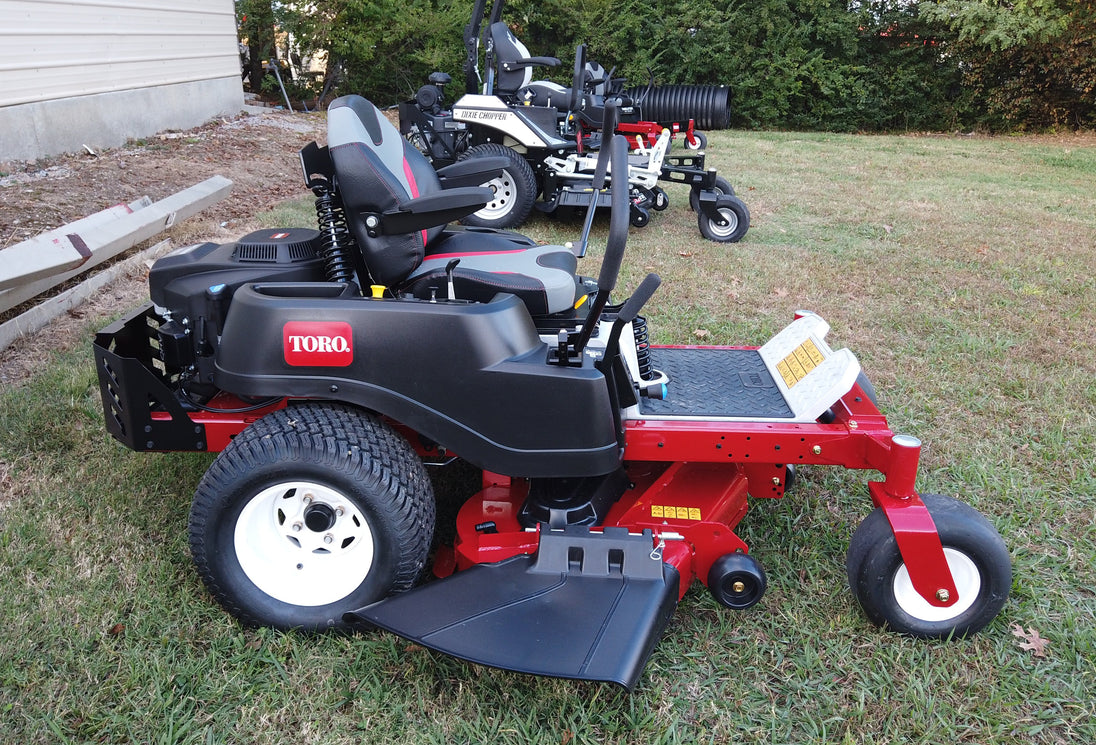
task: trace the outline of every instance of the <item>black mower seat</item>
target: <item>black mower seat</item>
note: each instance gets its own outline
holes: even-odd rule
[[[433,167],[366,98],[352,94],[335,100],[328,108],[328,146],[338,191],[346,213],[348,226],[362,251],[365,266],[373,282],[423,298],[448,298],[448,285],[445,268],[454,259],[461,259],[452,274],[456,298],[487,302],[499,293],[515,294],[538,316],[567,310],[575,301],[577,260],[571,250],[561,246],[539,246],[526,237],[507,232],[481,229],[448,230],[445,223],[481,208],[490,199],[490,191],[479,186],[444,189]]]
[[[489,30],[495,57],[498,61],[498,73],[494,84],[499,93],[514,94],[520,89],[529,85],[532,79],[532,68],[537,66],[558,67],[562,62],[556,57],[531,57],[526,46],[512,34],[506,23],[501,21],[492,24]]]

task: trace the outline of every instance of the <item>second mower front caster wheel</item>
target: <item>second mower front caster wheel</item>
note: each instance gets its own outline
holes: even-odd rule
[[[716,175],[711,191],[718,196],[737,196],[733,187],[725,177]],[[691,211],[697,212],[699,208],[699,200],[702,189],[698,186],[693,186],[690,190],[689,202]]]
[[[660,187],[656,186],[652,190],[653,197],[652,208],[657,211],[664,211],[669,205],[669,201],[667,193]]]
[[[741,200],[733,196],[722,195],[716,198],[711,215],[702,204],[698,210],[698,227],[702,235],[709,240],[716,242],[731,243],[737,242],[745,236],[750,224],[750,216],[748,208]]]

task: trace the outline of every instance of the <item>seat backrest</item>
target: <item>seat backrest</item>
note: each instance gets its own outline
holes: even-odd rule
[[[490,25],[490,34],[493,45],[494,55],[497,62],[498,71],[495,81],[495,87],[502,93],[514,93],[519,89],[528,85],[532,79],[533,71],[531,67],[525,67],[512,70],[503,70],[503,63],[511,63],[530,58],[529,51],[525,45],[513,35],[506,23],[501,21]]]
[[[601,64],[595,61],[588,61],[584,63],[585,81],[600,81],[592,86],[590,92],[597,96],[605,96],[609,94],[610,81],[607,76],[607,72]]]
[[[349,227],[362,251],[366,266],[373,280],[379,284],[395,285],[404,279],[422,263],[427,243],[444,230],[444,225],[404,234],[369,236],[363,215],[397,209],[411,199],[434,193],[442,189],[435,170],[419,151],[400,135],[396,127],[370,102],[361,96],[351,95],[335,99],[328,108],[328,147],[334,168],[336,187],[343,203]]]

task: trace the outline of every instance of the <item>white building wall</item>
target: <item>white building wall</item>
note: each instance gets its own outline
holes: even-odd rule
[[[218,115],[238,113],[243,105],[242,89],[233,0],[0,0],[0,160],[27,159],[88,147],[110,147],[166,129],[183,129],[198,125]]]

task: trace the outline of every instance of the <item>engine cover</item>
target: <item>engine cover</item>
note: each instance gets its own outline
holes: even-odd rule
[[[324,281],[323,262],[319,254],[320,234],[317,230],[297,228],[273,228],[253,232],[230,244],[203,243],[179,249],[155,262],[149,276],[150,296],[155,305],[170,312],[178,320],[185,318],[194,323],[199,317],[211,318],[207,291],[213,289],[219,305],[225,303],[240,285],[250,282],[277,281]],[[219,312],[222,316],[226,309],[222,307]]]

